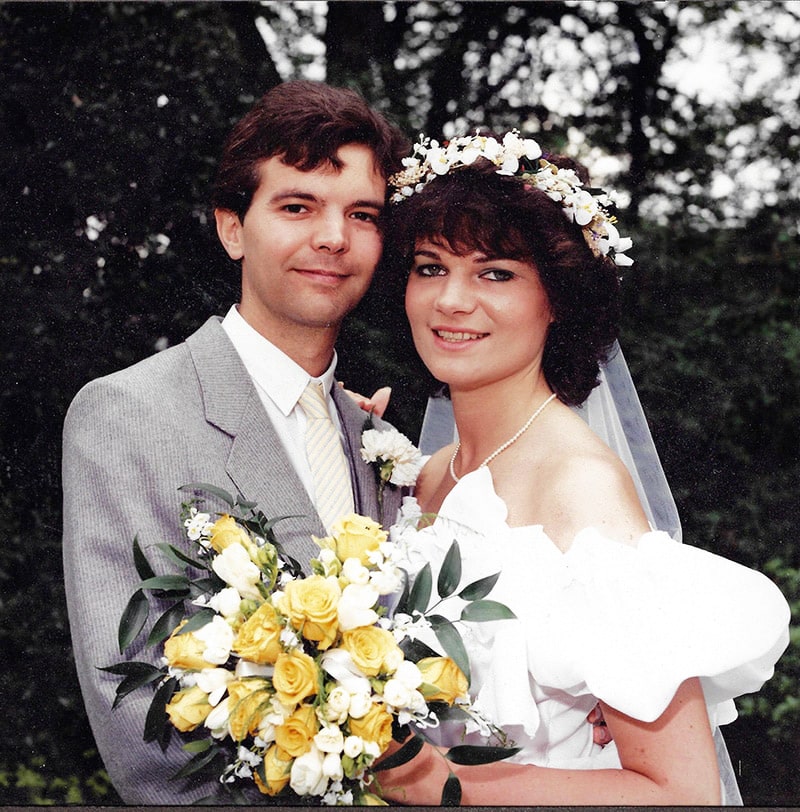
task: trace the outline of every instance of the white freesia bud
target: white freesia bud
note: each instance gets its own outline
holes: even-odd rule
[[[234,640],[234,633],[231,627],[222,617],[215,615],[210,622],[194,632],[195,637],[206,643],[206,647],[202,657],[209,662],[218,665],[226,663],[229,657]]]
[[[400,591],[403,583],[403,575],[398,569],[391,566],[385,566],[377,570],[370,573],[370,583],[375,588],[379,595],[390,595]]]
[[[372,705],[371,695],[369,693],[360,692],[352,694],[350,701],[349,714],[352,718],[359,719],[363,717],[368,712]]]
[[[342,731],[338,726],[332,725],[322,727],[314,737],[314,742],[321,752],[326,753],[341,753],[343,748],[344,738]]]
[[[236,589],[242,597],[256,600],[260,599],[260,593],[255,585],[259,582],[261,573],[258,567],[253,563],[247,550],[239,544],[231,544],[213,559],[212,564],[213,570],[223,581]]]
[[[343,747],[344,755],[354,759],[361,755],[364,749],[364,742],[362,738],[354,735],[350,735],[345,739]]]
[[[323,759],[322,768],[323,775],[332,781],[340,781],[344,776],[343,766],[339,754],[335,752],[328,752]]]
[[[213,737],[218,739],[223,738],[227,735],[228,731],[229,707],[229,698],[225,698],[212,710],[206,718],[204,726],[211,731]]]
[[[342,574],[344,578],[352,584],[361,585],[369,583],[370,577],[370,573],[368,569],[362,565],[359,559],[355,558],[348,558],[344,563],[342,569]]]
[[[238,615],[242,599],[237,589],[233,587],[226,587],[216,594],[209,600],[207,605],[227,619]]]
[[[226,669],[222,668],[209,668],[203,670],[196,674],[196,683],[204,692],[208,694],[208,700],[211,705],[215,706],[219,703],[227,688],[228,683],[234,679],[234,674]]]
[[[309,751],[295,759],[292,764],[290,778],[290,787],[299,795],[323,795],[328,785],[328,779],[323,772],[323,755],[313,744]]]
[[[389,673],[394,673],[404,661],[404,655],[401,649],[395,648],[386,653],[384,660],[384,668]]]
[[[349,584],[344,589],[337,608],[339,626],[344,631],[366,626],[372,626],[379,617],[372,607],[376,605],[380,596],[375,587],[370,584]]]

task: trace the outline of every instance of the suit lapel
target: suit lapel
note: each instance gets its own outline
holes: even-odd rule
[[[319,518],[261,403],[257,392],[238,354],[222,328],[218,317],[213,317],[187,340],[200,384],[207,421],[231,437],[230,452],[224,463],[225,470],[238,491],[246,500],[255,501],[268,518],[293,515],[276,526],[276,536],[286,549],[306,567],[308,560],[318,554],[319,549],[311,538],[312,533],[321,537],[325,533]]]

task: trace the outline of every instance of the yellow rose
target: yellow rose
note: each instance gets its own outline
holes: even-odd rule
[[[320,677],[318,668],[314,660],[308,655],[300,651],[294,650],[279,655],[276,661],[272,682],[280,702],[290,707],[298,704],[307,698],[316,694]]]
[[[292,760],[281,759],[281,753],[277,745],[272,745],[264,755],[263,768],[266,782],[263,781],[260,774],[261,770],[256,770],[253,775],[256,784],[260,792],[266,795],[273,796],[280,792],[288,784],[290,777]]]
[[[369,559],[367,553],[376,550],[387,538],[387,532],[383,530],[379,524],[370,518],[352,513],[336,521],[332,529],[332,535],[335,539],[337,557],[343,562],[349,558],[356,558],[365,566],[369,566]]]
[[[231,681],[228,686],[229,703],[229,725],[232,737],[236,741],[243,741],[248,734],[256,734],[263,715],[270,707],[271,694],[266,680],[250,678]]]
[[[178,634],[187,621],[183,620],[176,628],[165,642],[164,647],[164,654],[170,666],[189,670],[199,670],[210,667],[210,663],[202,656],[208,645],[190,632]]]
[[[367,676],[377,676],[384,668],[388,657],[399,650],[392,633],[376,626],[358,628],[344,632],[342,638],[342,647],[347,650],[358,668]]]
[[[465,675],[452,659],[445,657],[431,657],[420,660],[417,665],[427,685],[420,689],[427,701],[442,701],[450,705],[458,698],[464,696],[468,690],[468,682]]]
[[[251,542],[249,536],[244,528],[237,524],[234,518],[228,515],[224,515],[215,522],[211,530],[210,538],[210,542],[213,548],[217,553],[221,553],[224,549],[233,544],[240,544],[249,552]]]
[[[273,664],[282,650],[280,642],[280,636],[282,628],[277,611],[270,603],[264,603],[256,611],[239,629],[231,649],[245,659],[258,664]]]
[[[193,730],[203,723],[213,708],[208,701],[208,695],[197,686],[186,689],[175,693],[166,707],[166,711],[173,726],[181,732],[188,732]]]
[[[358,797],[357,804],[361,806],[388,806],[388,804],[378,796],[373,793],[367,792],[362,792]]]
[[[312,740],[319,730],[319,724],[314,707],[308,704],[299,706],[292,715],[282,724],[275,729],[275,744],[291,757],[296,758],[311,750]]]
[[[341,588],[337,579],[332,577],[326,578],[320,575],[313,575],[307,578],[288,582],[285,588],[283,600],[281,604],[282,611],[288,616],[292,625],[299,631],[305,639],[317,642],[319,650],[325,650],[334,642],[338,628],[338,602],[341,596]]]
[[[375,742],[383,753],[392,739],[392,715],[381,705],[373,704],[366,714],[358,719],[350,718],[349,723],[350,734],[361,737],[365,741]]]

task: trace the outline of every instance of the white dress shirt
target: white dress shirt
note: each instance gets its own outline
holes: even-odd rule
[[[312,377],[289,357],[247,323],[234,304],[229,310],[222,322],[222,326],[242,360],[254,384],[260,399],[288,456],[313,502],[314,488],[312,474],[307,460],[305,441],[306,417],[298,402],[309,381],[322,383],[331,417],[341,436],[341,425],[336,407],[330,393],[333,385],[337,358],[335,351],[331,364],[320,377]]]

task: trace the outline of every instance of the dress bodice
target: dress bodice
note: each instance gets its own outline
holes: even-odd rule
[[[413,574],[430,561],[434,581],[453,539],[458,541],[462,562],[462,585],[497,572],[501,574],[489,598],[507,604],[517,619],[477,623],[457,623],[470,655],[473,704],[493,722],[504,728],[522,749],[515,761],[565,767],[619,766],[613,746],[602,749],[595,745],[586,717],[599,699],[635,718],[651,722],[660,716],[685,678],[700,676],[713,726],[735,719],[734,697],[760,689],[788,642],[789,607],[777,587],[762,574],[700,549],[678,543],[666,533],[655,531],[644,534],[635,546],[615,542],[590,526],[578,533],[569,549],[563,553],[539,526],[509,527],[506,506],[495,492],[489,468],[481,468],[464,476],[447,496],[433,525],[418,531],[402,520],[393,530],[395,539],[405,546],[408,568]],[[435,610],[457,622],[464,602],[451,597]],[[412,499],[402,509],[408,518],[420,511]],[[434,636],[424,641],[437,648]]]

